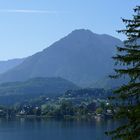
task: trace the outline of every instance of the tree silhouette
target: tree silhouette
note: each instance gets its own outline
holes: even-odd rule
[[[119,68],[115,68],[115,75],[111,76],[113,78],[119,78],[123,76],[128,78],[129,79],[128,83],[124,84],[114,91],[114,96],[109,99],[114,100],[113,103],[113,107],[115,108],[116,114],[114,115],[118,118],[126,121],[119,127],[113,131],[109,132],[107,132],[108,135],[112,135],[112,139],[133,140],[140,140],[140,6],[136,6],[134,10],[134,14],[132,19],[122,19],[122,20],[125,25],[125,29],[117,31],[121,33],[125,34],[127,38],[124,42],[124,46],[122,47],[117,47],[117,51],[118,51],[117,55],[113,57],[117,65],[121,65],[121,67]]]

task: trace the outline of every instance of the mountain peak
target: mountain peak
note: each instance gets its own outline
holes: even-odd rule
[[[114,66],[111,57],[114,55],[115,51],[115,46],[121,44],[119,43],[123,43],[121,41],[113,37],[109,37],[108,35],[104,35],[96,34],[86,29],[78,29],[73,31],[65,37],[56,42],[49,47],[42,51],[28,58],[21,64],[15,68],[1,75],[0,76],[0,83],[6,82],[17,81],[24,81],[30,78],[39,77],[61,77],[70,81],[71,81],[80,86],[85,86],[92,85],[90,84],[97,81],[100,79],[111,72]]]
[[[91,31],[92,30],[86,29],[75,29],[77,30],[73,30],[70,34],[71,35],[78,35],[76,36],[81,35],[87,35],[85,36],[90,35],[96,34]]]
[[[84,33],[92,33],[92,31],[88,29],[76,29],[71,32],[73,33],[81,33],[79,32]]]
[[[66,42],[67,42],[68,45],[66,46],[70,45],[68,46],[73,46],[69,44],[75,44],[73,43],[79,44],[79,45],[84,43],[84,44],[88,42],[90,42],[99,38],[101,36],[97,34],[95,33],[94,33],[91,31],[87,29],[78,29],[74,30],[65,37],[61,39],[61,41]]]

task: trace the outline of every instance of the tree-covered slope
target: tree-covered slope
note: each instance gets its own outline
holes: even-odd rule
[[[78,87],[74,84],[71,82],[61,78],[57,77],[58,78],[35,78],[28,80],[24,82],[16,82],[4,83],[0,85],[0,104],[5,103],[9,103],[23,101],[26,99],[34,98],[37,97],[45,95],[50,96],[57,96],[61,94],[63,94],[68,90],[74,89],[78,89]]]
[[[61,78],[35,78],[28,80],[24,82],[16,82],[4,83],[0,85],[0,93],[1,97],[3,95],[8,95],[19,94],[17,95],[24,94],[61,94],[70,89],[76,89],[77,87],[76,85],[71,82]]]

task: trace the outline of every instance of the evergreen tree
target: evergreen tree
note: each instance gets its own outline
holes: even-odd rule
[[[121,33],[125,34],[127,38],[124,42],[124,46],[122,47],[117,47],[117,51],[118,51],[117,55],[113,57],[117,65],[121,65],[121,67],[115,69],[115,75],[111,76],[113,78],[118,78],[123,76],[128,78],[129,79],[128,83],[123,85],[114,91],[114,96],[109,99],[113,100],[114,98],[113,107],[117,109],[115,110],[117,118],[125,120],[124,124],[123,124],[119,127],[113,131],[109,132],[107,132],[107,134],[112,135],[112,139],[133,140],[140,140],[140,6],[136,6],[133,17],[131,20],[126,19],[122,19],[122,20],[125,25],[125,29],[117,31]]]

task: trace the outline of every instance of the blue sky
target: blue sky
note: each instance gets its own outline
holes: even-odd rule
[[[140,0],[0,0],[0,60],[5,60],[13,58],[20,58],[28,56],[42,50],[47,47],[54,42],[65,36],[73,30],[82,28],[89,29],[96,33],[102,34],[106,33],[121,39],[124,39],[124,37],[115,31],[124,27],[120,17],[131,18],[132,14],[133,14],[133,10],[132,10],[135,6],[140,4]]]

